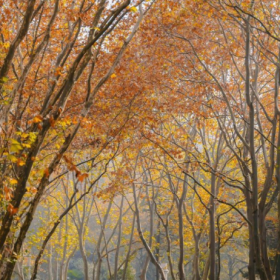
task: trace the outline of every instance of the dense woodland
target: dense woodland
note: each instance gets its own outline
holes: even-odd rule
[[[239,280],[243,279],[280,280],[280,107],[279,103],[280,63],[280,0],[0,0],[0,273],[0,280],[134,280]]]

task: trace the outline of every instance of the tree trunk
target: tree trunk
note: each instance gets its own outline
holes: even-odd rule
[[[205,264],[203,272],[203,275],[201,279],[203,280],[207,280],[209,272],[210,264],[210,252],[209,254]]]
[[[212,195],[210,197],[210,205],[209,209],[210,219],[210,271],[209,280],[216,280],[216,253],[215,234],[215,201],[214,197],[216,197],[216,190],[215,185],[216,178],[214,174],[211,174],[211,191]]]
[[[119,254],[121,242],[122,230],[123,206],[124,200],[124,196],[122,196],[121,201],[120,209],[119,224],[118,238],[116,251],[115,256],[115,260],[114,275],[114,279],[117,280],[118,272],[118,264]]]

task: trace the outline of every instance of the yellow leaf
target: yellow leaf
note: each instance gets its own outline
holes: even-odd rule
[[[137,12],[137,8],[135,7],[131,7],[130,10],[135,13]]]
[[[18,157],[13,156],[15,155],[9,154],[7,157],[11,162],[16,163],[18,159],[16,158]]]
[[[23,149],[21,145],[20,144],[18,145],[12,145],[10,149],[11,152],[13,152],[17,153]]]
[[[22,146],[26,148],[31,148],[31,145],[27,143],[28,144],[24,144],[23,142]]]
[[[116,74],[112,74],[111,77],[112,78],[116,78],[117,77]]]
[[[18,181],[17,180],[13,178],[9,178],[10,185],[11,184],[17,184]]]
[[[21,133],[21,136],[20,134],[21,138],[25,139],[29,137],[29,134],[27,133]]]
[[[98,27],[94,27],[90,29],[94,29],[98,31],[102,30]]]
[[[133,6],[129,8],[129,10],[135,13],[137,12],[137,8]]]

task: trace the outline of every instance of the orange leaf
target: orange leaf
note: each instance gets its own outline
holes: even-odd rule
[[[12,190],[6,186],[4,186],[5,199],[8,201],[10,201],[12,198],[13,197]]]
[[[10,189],[6,186],[4,186],[4,191],[5,193],[9,193],[10,191]]]
[[[37,189],[34,187],[33,186],[30,190],[31,193],[37,193]]]
[[[89,175],[86,173],[78,175],[78,181],[83,182],[85,178],[86,179]]]
[[[10,215],[14,215],[18,212],[18,208],[13,208],[15,207],[11,204],[9,204],[7,208],[7,209],[10,214]]]
[[[49,175],[49,169],[47,167],[44,171],[44,175],[48,177]]]
[[[49,120],[51,127],[54,127],[55,125],[55,121],[53,117],[54,116],[50,116]]]
[[[43,119],[42,116],[38,115],[33,118],[33,123],[38,123],[42,122]]]
[[[17,166],[24,166],[25,164],[25,163],[22,159],[18,158],[17,162]]]

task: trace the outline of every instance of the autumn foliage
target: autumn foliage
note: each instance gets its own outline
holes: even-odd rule
[[[277,1],[267,0],[249,1],[211,0],[207,1],[139,0],[73,0],[35,0],[23,1],[0,1],[1,24],[0,58],[0,279],[91,279],[95,280],[110,279],[163,279],[173,279],[215,280],[219,279],[280,280],[280,113],[279,104],[280,60],[279,9]]]

